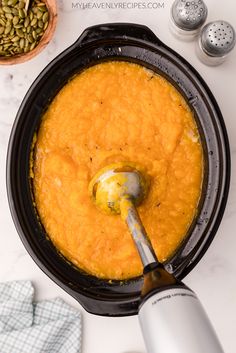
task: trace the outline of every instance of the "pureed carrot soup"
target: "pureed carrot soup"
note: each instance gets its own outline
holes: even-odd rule
[[[79,74],[63,87],[50,105],[42,120],[35,146],[35,158],[32,173],[35,199],[39,215],[48,235],[60,252],[74,264],[89,273],[101,278],[124,279],[142,274],[142,265],[126,225],[119,216],[103,214],[94,204],[89,195],[88,186],[91,179],[100,169],[112,163],[121,162],[131,162],[139,164],[149,176],[151,181],[150,190],[147,198],[139,208],[139,213],[159,259],[164,261],[173,254],[185,236],[195,216],[201,191],[203,168],[203,155],[199,136],[192,112],[181,95],[168,81],[139,65],[130,63],[112,61],[93,66]]]

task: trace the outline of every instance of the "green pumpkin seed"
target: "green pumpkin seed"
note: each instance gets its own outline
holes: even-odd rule
[[[21,38],[25,37],[24,36],[24,34],[22,30],[20,29],[16,29],[16,33],[18,37],[19,36]]]
[[[34,40],[31,34],[30,33],[27,37],[28,40],[30,44],[32,44]]]
[[[5,13],[9,13],[10,15],[11,11],[11,8],[7,6],[3,6],[2,9]]]
[[[25,39],[23,38],[21,38],[19,44],[21,49],[23,49],[25,45]]]
[[[43,29],[44,29],[45,32],[48,26],[49,22],[47,21],[44,25]]]
[[[14,16],[13,20],[12,21],[13,25],[16,26],[19,22],[19,16]]]
[[[30,11],[29,14],[30,22],[34,17],[34,15],[32,11]]]
[[[43,15],[43,18],[42,19],[44,23],[46,23],[49,17],[48,11],[47,13],[46,11]]]
[[[0,18],[0,25],[5,26],[6,25],[6,21],[4,19]]]
[[[10,13],[6,13],[5,16],[7,19],[11,19],[12,20],[13,19],[13,15]]]
[[[25,2],[23,1],[19,1],[18,6],[19,9],[23,9],[25,6]]]
[[[9,26],[5,27],[4,35],[5,33],[6,35],[10,33],[12,27],[10,26]]]
[[[9,0],[7,3],[8,6],[15,6],[17,4],[18,0]]]
[[[33,40],[37,40],[37,34],[35,30],[32,31],[32,37],[35,39]]]
[[[33,14],[37,14],[38,10],[37,7],[33,7],[32,10]]]
[[[36,17],[37,15],[37,19],[41,19],[43,16],[43,12],[39,11],[38,10]]]
[[[23,27],[23,25],[19,23],[20,24],[15,25],[14,27],[15,29],[19,29]]]
[[[12,8],[12,13],[14,16],[18,15],[18,9],[16,8]]]
[[[37,23],[37,19],[35,18],[34,17],[30,24],[32,26],[36,25]]]
[[[33,43],[32,43],[30,47],[30,51],[34,49],[36,45],[36,42],[35,42]]]
[[[38,34],[40,34],[43,30],[44,29],[38,28],[34,31]]]
[[[13,42],[16,42],[20,40],[21,39],[17,36],[16,36],[14,37],[13,38],[11,41]]]
[[[44,28],[44,24],[43,21],[39,20],[38,23],[38,27],[40,28]]]
[[[28,26],[30,22],[30,18],[27,16],[25,19],[24,23],[24,27],[28,27]]]
[[[6,27],[11,26],[12,26],[12,20],[8,19],[7,19],[6,23]]]
[[[21,19],[25,18],[25,13],[24,9],[19,9],[19,16]]]

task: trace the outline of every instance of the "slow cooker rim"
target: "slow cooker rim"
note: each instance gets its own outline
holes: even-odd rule
[[[14,129],[16,129],[19,123],[20,117],[24,108],[24,103],[26,103],[34,88],[38,81],[45,75],[46,71],[52,69],[56,61],[54,60],[63,59],[63,55],[69,55],[71,50],[70,47],[68,49],[51,62],[41,73],[32,85],[26,95],[18,112],[17,117],[15,123],[13,127],[8,149],[7,161],[7,184],[8,196],[11,209],[11,212],[14,213],[14,205],[13,198],[11,194],[11,186],[9,182],[10,168],[10,157],[12,152],[11,149],[12,145],[11,143],[14,138]],[[198,78],[201,84],[205,89],[209,97],[209,100],[215,105],[214,108],[218,110],[217,114],[223,134],[224,138],[226,152],[226,166],[228,171],[230,167],[229,149],[228,140],[227,136],[226,129],[221,113],[217,104],[211,92],[208,87],[202,79],[199,74],[195,72],[195,69],[191,68],[196,76],[200,76]],[[21,239],[29,252],[31,252],[30,255],[35,259],[35,255],[38,261],[36,261],[39,266],[54,280],[52,277],[52,274],[48,268],[43,269],[44,265],[43,263],[39,264],[41,261],[35,254],[34,250],[32,248],[32,244],[30,245],[24,234],[20,234]],[[221,203],[221,211],[223,215],[223,213],[225,206],[228,192],[229,184],[229,173],[226,173],[228,180],[225,181],[225,186],[224,199],[223,206]],[[216,230],[210,233],[213,234],[211,239],[209,239],[209,243],[205,249],[204,254],[214,237]],[[15,213],[15,217],[13,214],[14,223],[18,217],[17,213]],[[198,262],[203,255],[201,252],[202,256],[198,257]],[[172,54],[175,52],[168,48]],[[222,217],[221,215],[218,223],[220,223]],[[58,283],[58,278],[55,279],[56,283]],[[194,267],[196,262],[191,266]],[[215,226],[218,228],[219,224]],[[75,50],[75,46],[74,48],[72,50]],[[190,67],[189,63],[187,63]],[[18,227],[20,226],[18,223]]]

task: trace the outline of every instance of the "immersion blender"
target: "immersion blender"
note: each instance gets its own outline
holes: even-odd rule
[[[109,166],[103,169],[94,177],[90,183],[89,189],[92,197],[97,207],[109,214],[121,214],[121,216],[126,222],[135,244],[143,265],[143,275],[144,279],[138,315],[144,339],[148,353],[223,353],[223,350],[218,340],[214,330],[202,306],[195,293],[171,274],[165,270],[164,266],[159,262],[139,216],[136,207],[140,205],[147,195],[149,187],[148,181],[146,177],[136,166],[130,163],[118,163]]]

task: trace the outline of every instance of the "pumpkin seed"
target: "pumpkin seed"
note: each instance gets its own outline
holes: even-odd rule
[[[20,40],[19,36],[15,36],[15,38],[14,36],[12,40],[10,41],[15,42],[16,42]]]
[[[18,0],[9,0],[7,3],[8,6],[15,6],[17,4]]]
[[[12,27],[10,26],[9,26],[5,27],[4,35],[5,33],[6,35],[10,33]]]
[[[38,28],[34,31],[38,34],[40,34],[43,30],[44,29]]]
[[[25,37],[24,36],[24,34],[22,30],[20,29],[16,29],[16,34],[21,38]]]
[[[34,15],[32,11],[29,12],[30,22],[34,17]]]
[[[0,27],[0,35],[4,33],[5,28],[4,27]]]
[[[37,34],[35,30],[33,30],[32,33],[32,35],[35,41],[37,38]]]
[[[30,33],[27,37],[28,40],[31,45],[34,41],[34,40],[31,34]]]
[[[32,26],[36,25],[37,23],[37,19],[35,18],[34,17],[30,24]]]
[[[5,16],[7,19],[11,19],[12,20],[13,19],[13,15],[10,13],[6,13]]]
[[[27,16],[25,19],[24,23],[24,27],[28,27],[28,26],[30,22],[30,18]]]
[[[25,16],[25,14],[23,10],[23,9],[19,9],[19,16],[22,20]]]
[[[47,29],[48,25],[49,22],[47,21],[44,25],[43,30],[44,28],[44,31]]]
[[[18,9],[16,8],[12,8],[12,13],[14,16],[18,15]]]
[[[36,42],[33,42],[30,47],[30,51],[34,49],[36,45]]]
[[[10,15],[11,11],[11,8],[7,6],[3,6],[2,9],[6,14],[9,13]]]
[[[17,24],[13,27],[16,29],[22,28],[23,26],[23,25],[19,23],[20,24]]]
[[[12,19],[13,26],[17,25],[19,21],[19,16],[14,16],[13,21]]]
[[[42,19],[44,23],[46,23],[49,17],[48,11],[47,13],[46,11],[43,15],[43,18]]]
[[[37,14],[38,11],[37,7],[33,7],[32,10],[33,13],[36,14]]]
[[[37,18],[38,20],[42,18],[43,16],[43,12],[39,11],[38,10],[36,17],[37,15]]]
[[[40,28],[44,28],[44,24],[43,21],[39,20],[38,23],[38,27]]]
[[[25,6],[25,2],[23,1],[19,1],[18,6],[19,9],[23,9]]]
[[[6,21],[4,19],[0,18],[0,23],[3,27],[4,26],[6,25]]]
[[[25,45],[25,39],[23,38],[21,38],[19,44],[21,49],[23,49]]]

